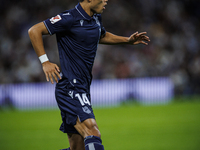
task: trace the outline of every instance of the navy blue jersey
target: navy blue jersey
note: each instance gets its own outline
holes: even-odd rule
[[[69,80],[80,78],[90,84],[92,79],[92,69],[97,48],[99,42],[100,36],[105,34],[106,32],[102,25],[101,18],[101,14],[96,14],[91,17],[84,11],[79,3],[74,9],[68,10],[50,19],[45,20],[44,23],[46,27],[51,35],[56,34],[57,41],[59,53],[61,67],[63,76],[61,77]]]

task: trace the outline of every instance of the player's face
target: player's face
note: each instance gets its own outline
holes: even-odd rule
[[[91,3],[92,1],[92,5],[91,10],[95,13],[99,14],[102,13],[105,8],[105,7],[107,4],[108,0],[92,0]]]

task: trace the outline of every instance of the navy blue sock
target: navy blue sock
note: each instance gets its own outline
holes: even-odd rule
[[[102,141],[99,137],[95,136],[87,136],[84,140],[85,146],[85,150],[104,150],[104,146],[102,145]]]

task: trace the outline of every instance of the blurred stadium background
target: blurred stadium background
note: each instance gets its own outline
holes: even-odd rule
[[[106,148],[112,150],[112,149],[165,150],[173,149],[189,150],[200,150],[200,143],[200,42],[200,1],[196,0],[142,0],[138,1],[134,0],[109,0],[107,7],[102,15],[103,19],[103,24],[106,30],[118,35],[129,36],[134,32],[139,31],[139,32],[146,31],[151,40],[148,46],[136,45],[138,46],[113,46],[99,45],[93,71],[94,80],[91,87],[92,101]],[[16,150],[35,149],[56,149],[63,148],[67,143],[66,137],[61,133],[57,129],[60,123],[60,118],[54,96],[54,85],[45,82],[45,77],[42,70],[41,65],[33,49],[29,39],[27,31],[33,25],[57,14],[67,9],[71,9],[77,4],[77,0],[28,0],[24,1],[20,0],[1,0],[0,11],[0,115],[0,149],[5,150],[18,149]],[[52,62],[59,64],[58,55],[55,36],[44,36],[44,42],[47,54]]]

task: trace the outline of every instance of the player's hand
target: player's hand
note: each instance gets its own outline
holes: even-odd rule
[[[55,64],[48,61],[47,61],[43,63],[42,63],[44,74],[45,72],[46,80],[49,81],[50,80],[52,84],[54,83],[53,78],[56,82],[57,84],[58,82],[57,76],[60,80],[61,78],[61,77],[59,73],[60,72],[59,67]]]
[[[142,33],[135,32],[135,33],[131,35],[128,39],[128,43],[133,45],[137,44],[141,44],[139,43],[143,44],[148,45],[147,41],[148,43],[150,40],[148,36],[146,36],[147,32],[140,32]]]

